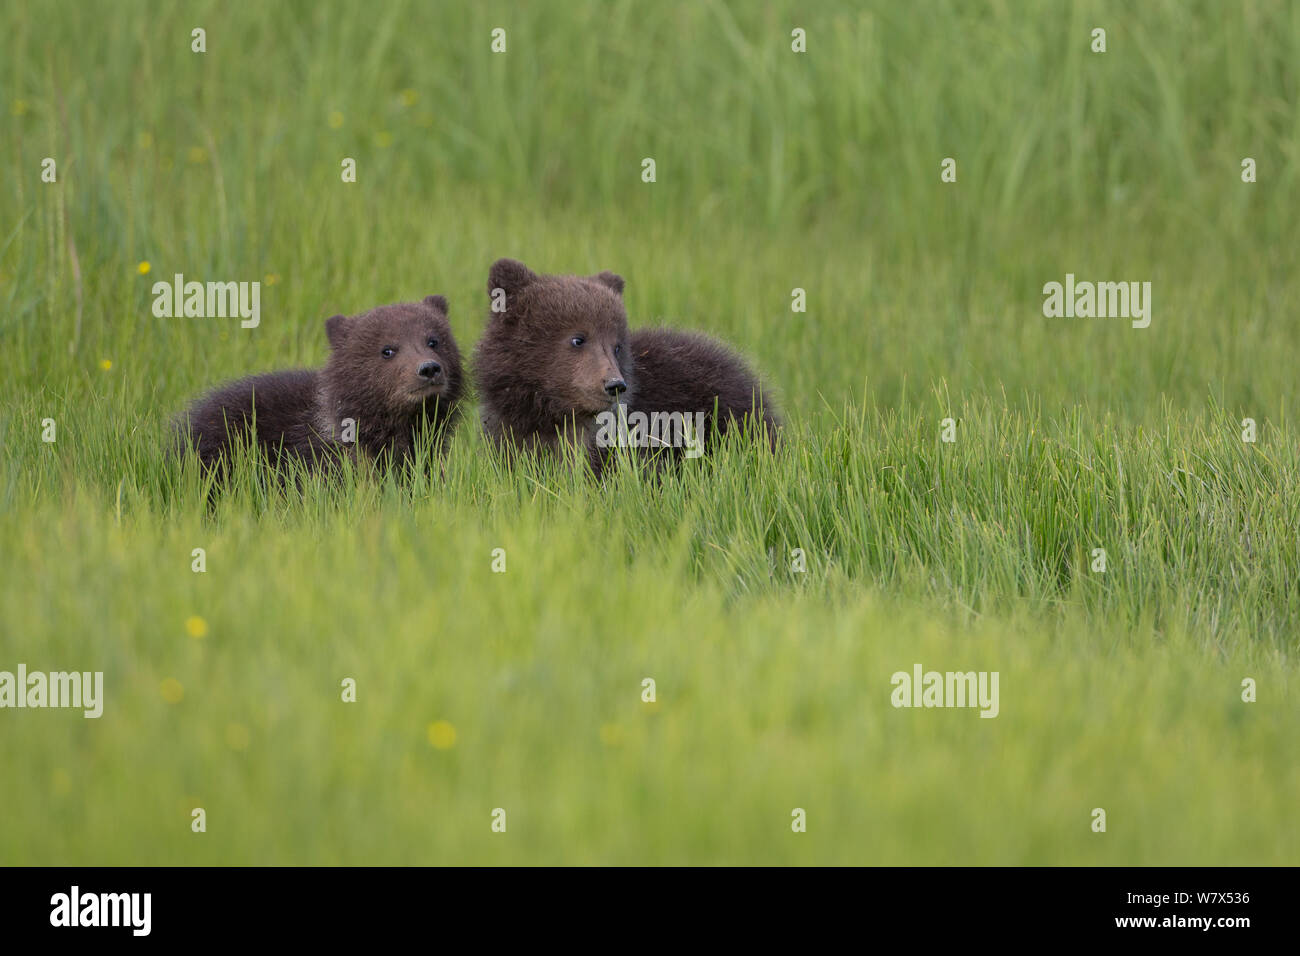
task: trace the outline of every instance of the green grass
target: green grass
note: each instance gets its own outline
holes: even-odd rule
[[[1296,864],[1300,645],[1300,461],[1294,367],[1300,150],[1300,5],[1182,3],[642,4],[571,2],[515,4],[8,4],[0,15],[0,534],[0,668],[104,670],[105,714],[0,710],[0,762],[6,773],[0,863],[675,863]],[[655,481],[626,468],[599,484],[555,462],[505,468],[466,419],[439,474],[407,481],[356,474],[286,493],[247,462],[211,508],[201,475],[165,456],[166,422],[198,391],[237,374],[324,361],[326,316],[440,291],[466,353],[485,322],[487,265],[506,254],[543,271],[620,272],[632,322],[709,330],[746,352],[780,396],[790,428],[775,457],[737,444]],[[179,271],[194,280],[262,280],[262,321],[154,318],[151,285]],[[1000,672],[1000,715],[890,707],[892,673],[924,668]],[[1065,276],[1154,283],[1154,321],[1043,318],[1041,287]],[[454,746],[431,746],[433,722],[455,726]],[[1108,53],[1089,53],[1091,27],[1108,28]],[[494,26],[508,29],[507,55],[487,51]],[[808,55],[790,53],[792,27],[808,29]],[[357,184],[339,182],[341,157],[358,159]],[[208,53],[189,52],[192,27],[208,29]],[[59,183],[40,182],[42,157],[58,159]],[[1240,182],[1242,157],[1258,160],[1259,183]],[[939,182],[943,157],[958,159],[958,183]],[[208,833],[190,832],[190,809],[207,809]],[[657,158],[658,182],[639,181],[644,156]],[[807,314],[790,312],[793,288],[807,290]],[[794,807],[808,811],[808,832],[790,832]],[[339,700],[344,677],[357,680],[357,703]],[[507,809],[507,833],[490,831],[495,807]],[[1107,833],[1090,830],[1094,807],[1107,810]]]

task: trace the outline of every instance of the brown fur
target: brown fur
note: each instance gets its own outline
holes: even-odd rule
[[[327,468],[355,446],[341,442],[343,419],[354,419],[356,444],[370,458],[385,464],[409,461],[420,434],[430,432],[436,450],[441,450],[458,417],[464,387],[460,354],[448,321],[446,299],[431,295],[420,302],[377,307],[352,319],[336,314],[324,323],[332,350],[324,369],[283,371],[254,376],[220,386],[196,402],[177,424],[178,433],[192,444],[204,465],[224,470],[232,442],[254,440],[277,466],[288,456],[312,468]],[[390,358],[381,354],[386,347],[396,350]],[[429,348],[429,340],[436,339],[437,348]]]
[[[705,412],[706,436],[715,428],[722,434],[751,414],[761,425],[774,448],[780,423],[773,404],[746,363],[722,343],[697,333],[658,329],[629,332],[622,296],[624,279],[608,271],[590,277],[536,274],[516,260],[500,259],[491,267],[488,284],[489,298],[500,288],[505,294],[505,312],[490,312],[487,328],[475,351],[474,368],[482,399],[481,416],[486,433],[500,445],[530,450],[557,448],[562,441],[581,444],[598,474],[609,451],[595,447],[596,414],[613,409],[616,395],[630,412]]]

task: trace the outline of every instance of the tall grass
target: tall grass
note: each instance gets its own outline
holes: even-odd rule
[[[593,3],[19,3],[0,12],[0,544],[0,668],[104,670],[108,697],[100,721],[55,711],[0,711],[0,765],[9,767],[0,862],[573,862],[1296,863],[1294,827],[1300,489],[1294,378],[1299,9],[1294,3]],[[659,478],[623,468],[599,484],[554,461],[507,467],[490,454],[468,414],[441,467],[406,479],[356,474],[281,488],[247,460],[222,494],[166,452],[166,423],[197,392],[229,376],[324,361],[326,316],[443,292],[464,352],[483,328],[487,265],[507,254],[543,271],[621,272],[632,322],[704,328],[745,351],[780,398],[790,425],[776,456],[735,443]],[[889,677],[914,665],[1002,673],[1001,715],[892,709]],[[261,324],[153,317],[151,284],[173,277],[263,282]],[[1044,318],[1042,285],[1065,276],[1153,282],[1153,321]],[[490,833],[492,808],[508,809],[508,835]],[[209,810],[209,833],[189,831],[194,806]],[[792,808],[809,810],[808,833],[790,833]],[[507,29],[507,54],[489,52],[492,28]],[[58,184],[39,181],[45,156],[58,160]],[[358,160],[357,184],[339,181],[344,156]],[[1108,809],[1108,833],[1090,831],[1092,808]],[[1089,51],[1092,28],[1107,29],[1108,52]],[[958,183],[939,181],[944,157],[957,159]],[[793,28],[808,31],[808,53],[790,52]],[[1258,183],[1241,182],[1242,158],[1258,161]],[[189,52],[196,26],[207,29],[207,54]],[[347,676],[358,680],[357,704],[339,700]],[[657,182],[640,181],[642,158],[657,160]]]

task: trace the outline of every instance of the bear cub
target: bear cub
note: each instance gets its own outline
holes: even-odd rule
[[[456,422],[463,389],[461,357],[449,324],[447,300],[432,294],[420,302],[380,306],[352,318],[335,315],[324,323],[331,351],[325,368],[289,370],[253,376],[220,386],[195,402],[176,424],[179,439],[192,445],[204,466],[223,471],[233,440],[255,441],[278,468],[289,457],[310,468],[328,468],[359,447],[369,459],[388,465],[409,461],[421,433],[429,432],[435,450],[440,450]]]
[[[608,270],[592,277],[537,274],[517,260],[500,259],[489,269],[488,292],[494,306],[474,357],[475,376],[482,400],[481,415],[484,431],[502,448],[557,449],[565,440],[581,446],[599,475],[614,443],[694,457],[702,452],[715,424],[720,434],[749,418],[774,449],[781,424],[773,402],[752,370],[729,347],[704,335],[667,329],[629,330],[623,299],[624,279]],[[630,428],[610,428],[622,412]]]

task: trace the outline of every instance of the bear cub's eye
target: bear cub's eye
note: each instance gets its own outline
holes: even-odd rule
[[[396,353],[396,348],[390,346],[385,348],[381,351],[381,355],[386,359],[391,359]]]
[[[616,344],[613,350],[614,357],[620,357],[622,348],[620,344]]]
[[[427,344],[429,349],[436,350],[438,346],[438,340],[435,338],[430,338]]]
[[[571,344],[576,348],[580,347],[584,344],[585,340],[583,336],[579,335],[580,336],[574,336],[571,340]]]

